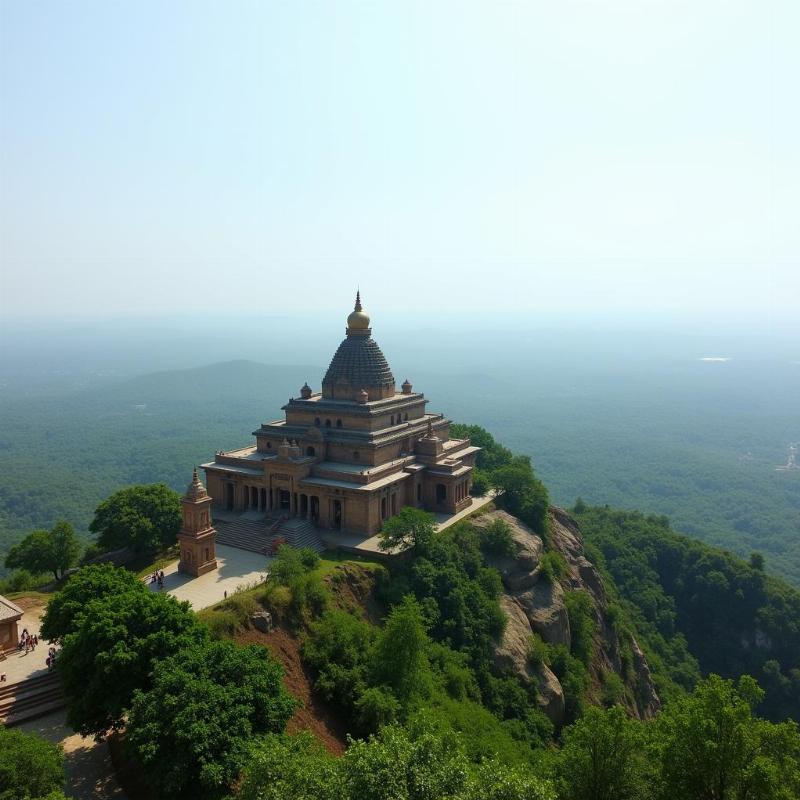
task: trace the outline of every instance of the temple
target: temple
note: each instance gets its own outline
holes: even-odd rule
[[[426,412],[427,399],[406,379],[398,390],[386,358],[372,336],[370,322],[357,293],[354,311],[347,318],[346,336],[334,354],[318,392],[307,384],[283,408],[286,418],[262,424],[254,433],[255,445],[243,449],[217,452],[214,461],[204,464],[208,490],[215,508],[236,512],[260,512],[276,518],[299,517],[322,529],[337,530],[370,537],[380,530],[384,522],[407,505],[446,515],[460,512],[471,504],[470,490],[473,466],[478,449],[467,439],[452,439],[449,435],[450,421],[440,414]]]

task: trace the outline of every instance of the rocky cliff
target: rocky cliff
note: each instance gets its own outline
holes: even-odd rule
[[[561,508],[550,508],[548,520],[548,537],[550,549],[560,553],[566,564],[566,571],[558,578],[551,578],[543,571],[541,561],[545,549],[542,539],[519,520],[503,511],[493,511],[471,521],[478,528],[487,527],[494,519],[502,519],[509,525],[517,550],[514,556],[489,556],[489,563],[500,571],[505,588],[501,601],[508,620],[504,635],[495,650],[495,661],[499,667],[511,671],[524,681],[537,683],[540,707],[558,727],[564,722],[565,698],[561,684],[551,669],[544,663],[532,664],[528,658],[531,638],[535,632],[547,644],[571,646],[570,620],[565,601],[565,592],[582,590],[591,597],[595,626],[592,654],[588,667],[591,680],[590,696],[593,701],[601,703],[603,687],[612,673],[618,675],[624,688],[620,699],[633,715],[642,718],[652,717],[661,706],[646,659],[633,636],[625,633],[619,635],[612,623],[607,596],[598,570],[586,557],[577,523]]]

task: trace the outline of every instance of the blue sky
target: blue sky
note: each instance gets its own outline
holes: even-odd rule
[[[794,39],[800,18],[796,3],[621,0],[586,2],[199,2],[4,2],[0,8],[0,314],[28,319],[202,312],[304,312],[347,305],[358,282],[372,305],[391,310],[468,309],[526,314],[699,314],[768,324],[797,317],[800,300],[800,156],[799,52]]]

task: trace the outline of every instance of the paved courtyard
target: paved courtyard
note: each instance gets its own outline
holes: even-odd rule
[[[218,569],[196,578],[179,573],[177,560],[163,568],[165,575],[163,590],[159,590],[157,584],[148,584],[152,591],[167,591],[180,600],[187,600],[195,611],[211,606],[224,599],[225,591],[229,596],[238,590],[265,581],[269,559],[261,554],[218,544],[216,548]]]
[[[39,644],[34,651],[29,651],[26,655],[24,650],[11,652],[6,654],[6,659],[0,661],[0,673],[4,673],[9,684],[18,682],[33,677],[44,674],[48,671],[46,665],[48,642],[41,640]],[[37,602],[24,610],[24,614],[19,623],[20,635],[25,628],[32,635],[38,635],[40,630],[40,619],[44,609],[43,605]]]

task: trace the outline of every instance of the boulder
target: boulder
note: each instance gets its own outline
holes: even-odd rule
[[[569,648],[571,644],[571,637],[568,614],[564,601],[564,591],[558,583],[547,580],[542,580],[529,590],[516,596],[516,600],[521,606],[525,613],[533,631],[539,634],[543,640],[549,644],[564,645]]]
[[[257,630],[264,633],[270,633],[273,628],[272,615],[267,611],[254,612],[250,617],[250,624]]]
[[[507,622],[500,643],[495,646],[494,655],[494,660],[497,667],[502,670],[510,670],[523,680],[529,680],[528,661],[528,649],[532,630],[526,614],[517,602],[504,593],[500,599],[502,609],[506,616]]]

